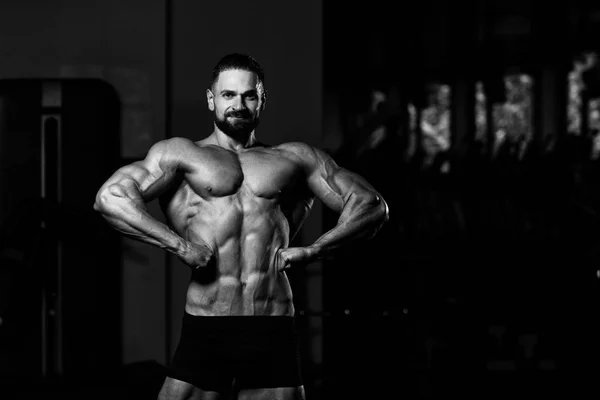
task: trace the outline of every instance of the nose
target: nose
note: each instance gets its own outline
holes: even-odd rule
[[[242,110],[246,108],[246,106],[243,99],[241,95],[238,96],[237,95],[233,101],[232,108],[237,111],[238,111]]]

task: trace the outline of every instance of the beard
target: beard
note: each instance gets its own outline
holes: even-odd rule
[[[225,114],[222,120],[215,114],[214,119],[215,125],[225,134],[232,137],[242,137],[250,134],[259,124],[260,120],[258,116],[253,117],[248,112],[240,111],[233,111]],[[235,119],[229,119],[229,117],[238,117]]]

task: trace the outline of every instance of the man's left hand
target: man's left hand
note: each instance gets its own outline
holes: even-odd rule
[[[283,248],[278,250],[276,257],[276,267],[277,271],[281,271],[289,268],[295,265],[305,265],[315,260],[316,258],[316,250],[310,247],[292,247],[288,248]]]

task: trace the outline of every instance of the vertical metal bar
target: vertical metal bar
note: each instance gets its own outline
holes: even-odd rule
[[[57,286],[55,307],[56,345],[56,372],[61,376],[63,371],[63,318],[62,299],[63,289],[62,285],[63,279],[63,263],[62,261],[63,251],[62,235],[59,234],[57,240]],[[58,206],[58,210],[61,210],[62,198],[62,121],[60,114],[52,117],[56,120],[56,140],[57,146],[56,150],[57,154],[56,164],[57,184],[57,189],[56,198]]]
[[[43,335],[44,340],[43,349],[44,377],[51,373],[53,377],[60,376],[63,370],[62,309],[62,246],[58,224],[59,218],[55,213],[59,212],[62,199],[62,151],[61,122],[60,108],[62,104],[61,86],[59,81],[47,81],[42,84],[42,111],[41,115],[42,149],[42,195],[45,211],[44,219],[45,235],[45,257],[53,259],[44,273],[44,282],[42,290],[43,300]]]
[[[44,257],[47,261],[47,266],[43,272],[44,280],[42,289],[44,310],[43,321],[43,326],[45,369],[46,374],[51,373],[53,377],[60,373],[61,356],[60,319],[61,310],[59,308],[61,273],[61,247],[57,213],[59,209],[60,169],[60,145],[59,124],[60,116],[52,114],[42,114],[43,151],[44,155],[43,177],[45,181],[44,186],[44,216],[45,224]]]
[[[172,64],[173,58],[172,51],[173,29],[173,4],[172,0],[165,0],[165,96],[165,132],[166,138],[172,137]],[[172,268],[171,257],[169,253],[165,252],[165,352],[165,363],[169,366],[171,357],[172,321],[171,322],[172,314]]]
[[[40,314],[41,322],[41,370],[43,379],[47,377],[47,336],[46,313],[47,308],[46,299],[45,281],[41,288],[41,310]],[[42,118],[40,122],[40,138],[41,146],[40,169],[40,196],[42,200],[42,204],[45,205],[46,197],[46,172],[45,168],[46,164],[46,145],[44,125],[44,119]],[[43,238],[45,237],[45,230],[46,226],[45,221],[45,213],[40,222],[40,226]],[[42,238],[42,244],[44,241]]]

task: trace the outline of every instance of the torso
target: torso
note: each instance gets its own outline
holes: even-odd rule
[[[187,294],[186,311],[194,315],[218,316],[225,315],[264,315],[293,316],[294,310],[291,287],[285,272],[276,270],[274,263],[277,250],[288,246],[290,233],[298,222],[293,220],[291,210],[306,199],[297,193],[306,193],[302,168],[289,153],[280,147],[254,147],[235,152],[200,141],[186,149],[183,164],[183,172],[175,188],[161,198],[160,203],[172,228],[185,239],[192,242],[203,241],[214,249],[216,257],[214,265],[193,271]]]

